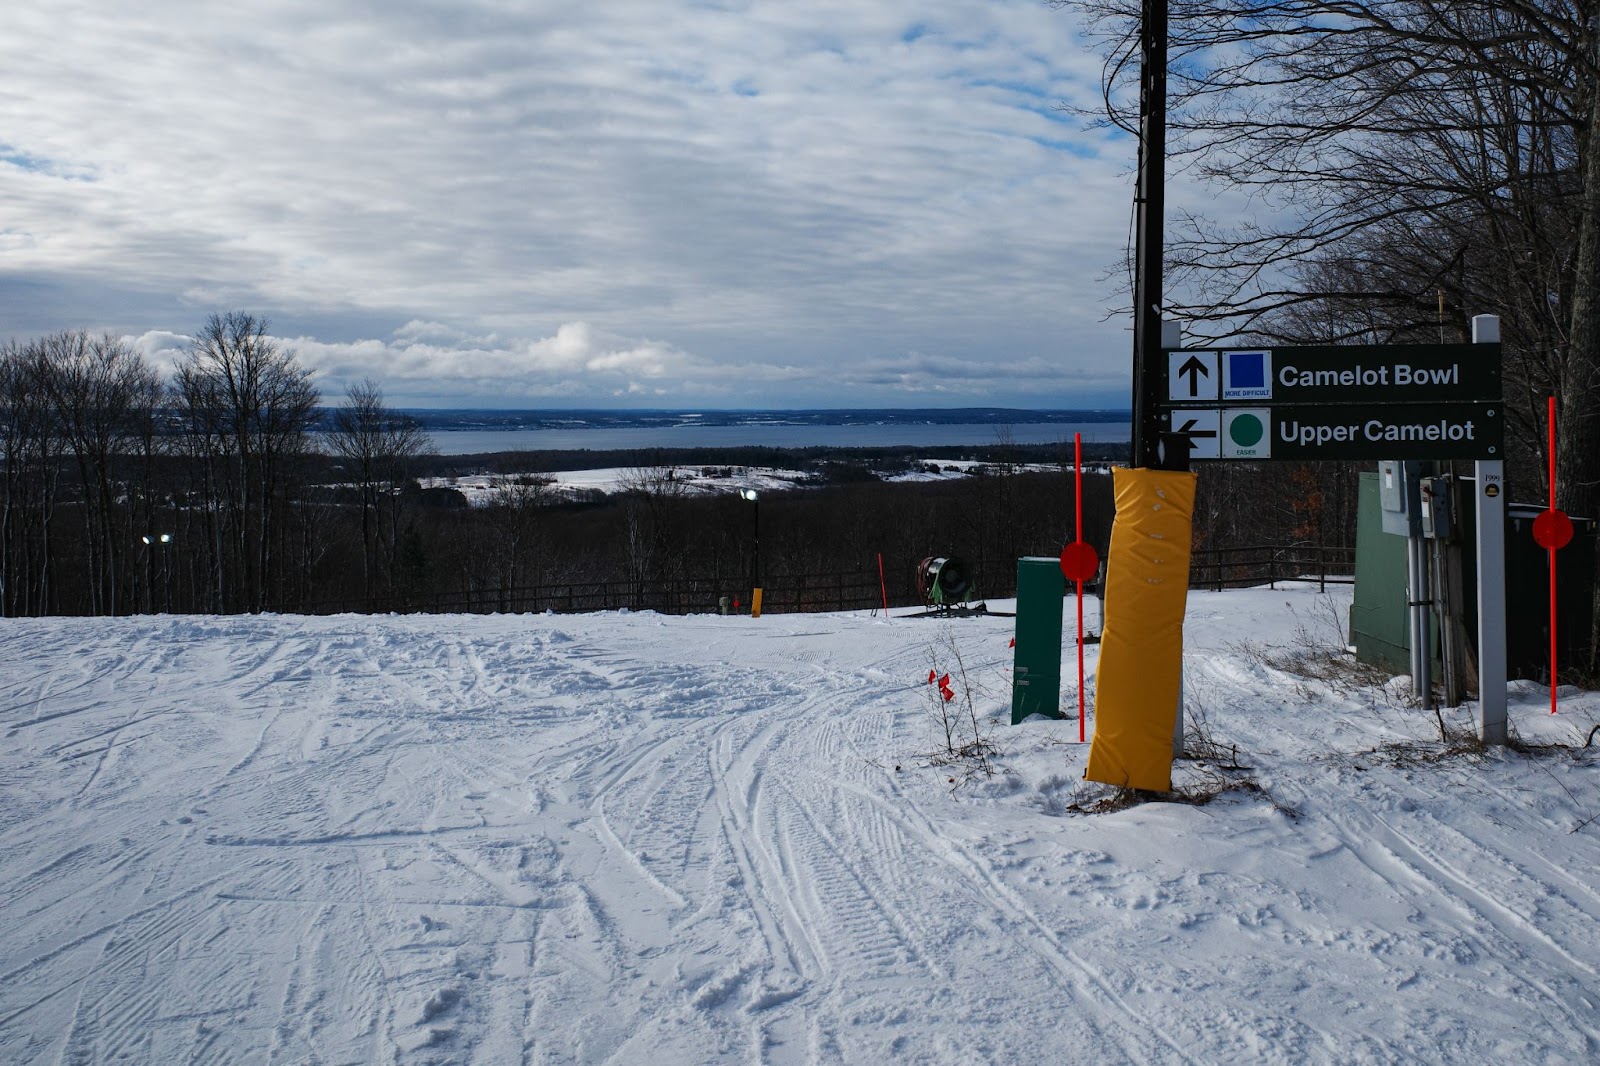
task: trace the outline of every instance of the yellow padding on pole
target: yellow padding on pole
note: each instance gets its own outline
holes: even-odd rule
[[[1180,694],[1183,624],[1189,575],[1195,478],[1194,473],[1136,469],[1114,470],[1116,512],[1107,563],[1103,625],[1096,685],[1094,734],[1085,777],[1098,782],[1154,791],[1170,791],[1173,736]]]

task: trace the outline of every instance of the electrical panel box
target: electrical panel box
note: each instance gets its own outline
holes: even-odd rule
[[[1440,540],[1452,540],[1454,535],[1453,506],[1453,495],[1451,489],[1451,478],[1447,475],[1420,479],[1419,500],[1420,523],[1422,536]]]
[[[1379,495],[1382,529],[1386,533],[1409,537],[1421,535],[1420,464],[1416,462],[1394,461],[1380,461],[1379,466]]]
[[[1012,725],[1019,724],[1030,715],[1037,714],[1052,718],[1061,718],[1060,699],[1063,617],[1065,582],[1058,557],[1025,557],[1018,560],[1017,579],[1017,607],[1013,672]]]

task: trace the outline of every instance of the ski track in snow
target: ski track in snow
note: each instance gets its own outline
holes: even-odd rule
[[[1383,757],[1383,743],[1426,738],[1432,717],[1292,679],[1222,640],[1190,639],[1185,694],[1297,819],[1246,793],[1228,794],[1205,808],[1158,803],[1095,817],[1063,817],[1086,756],[1073,721],[1008,727],[1009,619],[949,623],[850,616],[689,617],[618,613],[588,616],[244,618],[6,621],[0,672],[0,1062],[779,1063],[1592,1061],[1600,1052],[1600,888],[1594,883],[1600,828],[1569,831],[1600,804],[1595,760],[1502,753],[1431,765]],[[936,639],[953,632],[1002,750],[1000,775],[955,789],[920,756],[934,745],[924,680]],[[1310,596],[1262,591],[1192,598],[1191,623],[1283,633],[1274,605]],[[1530,697],[1518,721],[1539,726]]]

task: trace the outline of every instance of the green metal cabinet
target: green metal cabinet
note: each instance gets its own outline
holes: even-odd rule
[[[1012,724],[1019,724],[1032,713],[1060,719],[1060,692],[1065,581],[1058,557],[1025,557],[1018,560],[1017,583],[1017,602],[1013,678]]]
[[[1405,538],[1382,532],[1379,475],[1364,472],[1360,476],[1355,585],[1350,617],[1350,635],[1358,660],[1401,672],[1408,668],[1410,642],[1406,616],[1407,586]],[[1547,680],[1549,668],[1549,590],[1547,553],[1534,542],[1530,526],[1545,505],[1508,503],[1506,513],[1507,678]],[[1576,664],[1587,647],[1588,626],[1597,577],[1596,560],[1600,534],[1595,520],[1576,517],[1574,542],[1557,553],[1559,661]],[[1474,648],[1477,628],[1474,515],[1470,507],[1457,509],[1455,531],[1459,543],[1464,587],[1463,620]],[[1437,626],[1430,624],[1430,643],[1437,638]]]
[[[1410,637],[1407,614],[1407,577],[1406,538],[1384,531],[1378,473],[1364,472],[1359,475],[1358,513],[1354,596],[1350,612],[1350,638],[1360,661],[1403,672],[1409,668]]]

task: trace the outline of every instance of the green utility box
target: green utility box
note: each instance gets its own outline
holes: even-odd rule
[[[1064,595],[1066,583],[1057,557],[1025,557],[1018,560],[1017,599],[1013,679],[1012,724],[1019,724],[1032,713],[1060,719],[1060,691]]]
[[[1359,661],[1402,672],[1409,669],[1410,638],[1407,611],[1407,543],[1404,537],[1385,532],[1381,519],[1379,474],[1365,471],[1359,475],[1358,511],[1354,594],[1350,615],[1350,638]]]
[[[1354,596],[1350,616],[1350,635],[1358,660],[1400,672],[1409,668],[1409,632],[1407,622],[1406,538],[1383,532],[1378,474],[1361,473],[1360,480]],[[1506,509],[1507,678],[1545,681],[1549,670],[1549,602],[1548,553],[1532,539],[1531,525],[1544,506],[1512,503]],[[1600,547],[1600,522],[1574,517],[1575,537],[1571,544],[1557,552],[1559,662],[1576,663],[1587,648],[1588,626],[1597,577],[1597,557]],[[1457,507],[1453,532],[1459,547],[1464,593],[1461,607],[1474,659],[1476,655],[1476,531],[1471,507]],[[1430,624],[1430,643],[1437,663],[1437,625]],[[1458,494],[1460,500],[1470,499],[1470,494]]]

